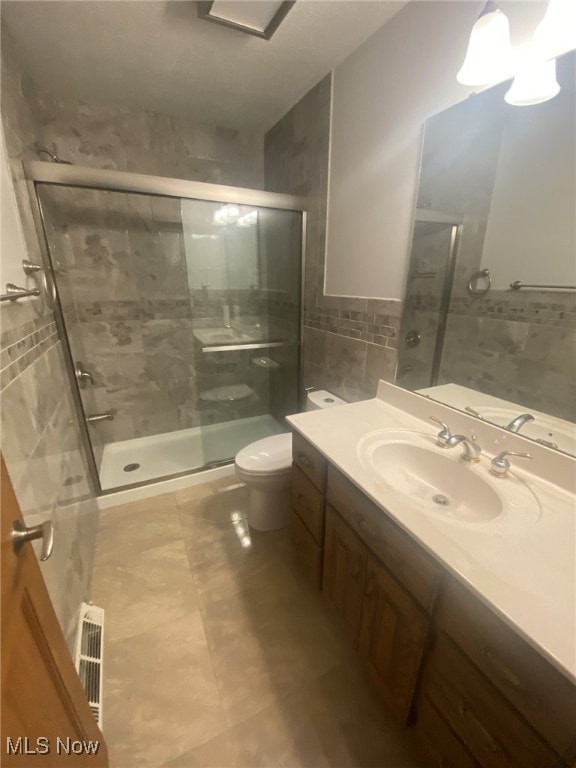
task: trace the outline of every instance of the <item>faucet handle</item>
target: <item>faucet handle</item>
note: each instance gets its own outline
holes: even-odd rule
[[[499,477],[506,477],[511,467],[510,463],[507,457],[512,456],[529,459],[532,459],[532,455],[524,452],[508,451],[503,451],[492,459],[490,469],[491,473]]]
[[[433,421],[442,427],[442,430],[438,433],[437,438],[437,445],[444,447],[448,447],[448,441],[452,438],[452,434],[448,425],[439,419],[434,416],[429,416],[429,419]]]

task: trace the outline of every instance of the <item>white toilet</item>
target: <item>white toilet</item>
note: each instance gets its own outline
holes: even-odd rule
[[[292,433],[285,433],[268,437],[250,444],[238,452],[235,459],[235,467],[237,475],[247,486],[249,491],[248,523],[253,529],[263,531],[275,530],[285,526],[289,523],[290,500],[290,484],[292,457]],[[324,390],[308,392],[306,411],[346,404],[343,400]]]

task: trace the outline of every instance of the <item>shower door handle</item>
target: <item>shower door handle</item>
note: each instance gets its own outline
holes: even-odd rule
[[[86,370],[81,362],[77,362],[74,373],[81,387],[84,388],[85,384],[89,383],[94,386],[94,381],[92,375]]]

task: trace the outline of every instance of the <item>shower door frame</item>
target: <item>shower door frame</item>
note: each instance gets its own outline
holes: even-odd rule
[[[430,368],[430,380],[426,387],[436,386],[439,377],[442,359],[445,336],[448,320],[460,243],[463,231],[463,223],[457,216],[426,209],[416,209],[412,226],[412,231],[410,255],[408,270],[411,268],[412,252],[417,223],[426,223],[444,225],[450,227],[450,234],[446,264],[446,271],[442,287],[440,303],[438,310],[438,324]],[[400,353],[403,349],[399,349],[399,355],[397,371],[395,379],[397,379],[400,368]],[[408,274],[406,283],[404,301],[405,303],[408,287]],[[398,386],[405,387],[401,382]]]
[[[300,300],[300,312],[298,334],[298,381],[297,402],[301,402],[303,387],[303,362],[302,331],[304,319],[304,291],[307,221],[306,198],[297,196],[260,190],[120,171],[83,167],[61,162],[23,161],[24,175],[28,185],[31,206],[40,246],[46,283],[46,299],[54,314],[63,353],[89,474],[95,495],[103,496],[167,480],[197,474],[211,468],[230,464],[232,460],[224,460],[149,480],[128,484],[112,489],[102,489],[75,368],[46,232],[44,214],[36,184],[47,184],[104,191],[112,191],[223,203],[229,203],[281,210],[295,211],[301,213]]]

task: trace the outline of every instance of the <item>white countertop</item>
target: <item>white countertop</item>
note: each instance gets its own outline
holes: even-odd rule
[[[287,421],[430,553],[572,681],[576,683],[576,495],[566,488],[548,481],[550,473],[534,474],[541,469],[551,468],[553,477],[558,462],[564,462],[562,477],[571,476],[571,465],[565,465],[568,458],[548,449],[538,449],[527,441],[488,424],[478,425],[478,421],[438,404],[381,382],[378,398],[330,409],[313,411],[288,417]],[[540,502],[542,513],[538,520],[507,519],[505,514],[491,521],[463,524],[416,511],[413,504],[406,503],[381,480],[364,467],[357,450],[358,443],[365,435],[378,429],[399,428],[437,434],[438,428],[426,419],[432,414],[448,422],[454,432],[464,432],[463,424],[477,430],[478,441],[487,453],[473,470],[487,476],[490,458],[501,449],[532,450],[531,473],[515,465],[513,475],[525,482]],[[507,483],[507,479],[494,479],[492,484]]]

